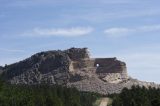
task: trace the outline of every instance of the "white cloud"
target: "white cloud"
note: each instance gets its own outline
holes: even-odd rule
[[[143,26],[131,28],[120,27],[116,27],[110,28],[105,30],[104,33],[109,37],[120,37],[129,36],[135,33],[140,33],[149,32],[160,31],[160,25],[152,25],[148,26]]]
[[[137,30],[145,32],[154,31],[160,30],[160,25],[153,25],[149,26],[144,26],[137,28]]]
[[[129,33],[133,31],[132,29],[126,28],[110,28],[106,30],[103,32],[107,34],[107,36],[112,37],[120,37],[125,36]]]
[[[55,29],[57,28],[53,28],[47,29],[49,28],[44,29],[40,28],[35,28],[31,31],[26,33],[23,33],[22,36],[35,37],[46,37],[59,36],[70,37],[74,37],[86,35],[92,32],[93,30],[93,28],[89,27],[74,27],[70,28],[59,28]]]

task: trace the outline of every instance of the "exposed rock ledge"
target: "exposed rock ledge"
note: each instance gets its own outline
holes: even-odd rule
[[[52,85],[57,84],[69,87],[75,87],[79,89],[80,91],[84,91],[97,92],[102,94],[115,93],[119,93],[124,87],[131,88],[132,85],[136,85],[148,87],[150,86],[152,87],[159,88],[160,86],[156,84],[152,83],[138,81],[138,80],[128,77],[127,72],[126,64],[124,62],[120,61],[115,58],[90,58],[87,48],[73,48],[66,50],[63,51],[59,50],[55,51],[50,51],[38,53],[24,60],[4,67],[0,67],[1,71],[3,68],[2,79],[12,84],[50,84]]]
[[[0,66],[0,75],[3,71],[3,68],[4,67]]]

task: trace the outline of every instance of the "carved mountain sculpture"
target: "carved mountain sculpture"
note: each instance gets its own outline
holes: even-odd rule
[[[56,84],[69,87],[75,87],[81,91],[85,91],[96,92],[103,94],[114,93],[119,93],[124,87],[131,88],[132,85],[137,85],[141,86],[150,87],[149,86],[158,88],[160,86],[156,84],[152,83],[145,82],[139,81],[130,77],[128,77],[127,72],[126,64],[124,62],[120,61],[115,58],[90,58],[87,48],[73,48],[66,50],[62,51],[60,50],[54,51],[50,51],[38,53],[22,61],[9,65],[0,68],[3,72],[1,76],[4,80],[12,84],[30,84],[28,85],[37,84],[49,84],[53,85]]]

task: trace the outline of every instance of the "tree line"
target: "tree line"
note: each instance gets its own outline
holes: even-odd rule
[[[56,85],[11,85],[0,81],[0,106],[93,106],[93,103],[98,99],[105,96],[109,97],[113,99],[112,106],[160,106],[160,89],[152,88],[148,88],[136,86],[132,86],[132,88],[130,89],[124,88],[120,94],[105,95],[101,95],[96,93],[86,92],[81,92],[74,88],[68,88]]]
[[[130,89],[124,88],[120,94],[115,94],[111,95],[111,96],[113,100],[112,106],[160,106],[160,89],[153,88],[149,87],[150,88],[136,86],[132,86],[132,88]]]
[[[0,82],[0,106],[92,106],[93,102],[100,96],[99,94],[86,92],[79,92],[77,89],[73,88],[68,88],[60,86],[55,86],[57,85],[52,86],[46,85],[36,85],[32,86],[26,85],[14,85],[6,84],[2,82]]]

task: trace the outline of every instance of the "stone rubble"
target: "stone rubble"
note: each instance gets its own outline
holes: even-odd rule
[[[69,87],[76,87],[78,90],[83,91],[98,92],[96,93],[106,94],[119,93],[124,87],[131,88],[131,86],[136,85],[148,87],[151,87],[160,88],[160,85],[154,83],[144,82],[134,79],[128,76],[127,71],[126,65],[124,62],[120,61],[115,58],[90,58],[89,51],[85,48],[70,48],[72,49],[64,50],[56,50],[38,53],[24,60],[4,67],[0,67],[0,72],[4,71],[1,75],[2,79],[12,84],[26,84],[30,85],[41,84],[48,84],[52,85],[56,84]]]

